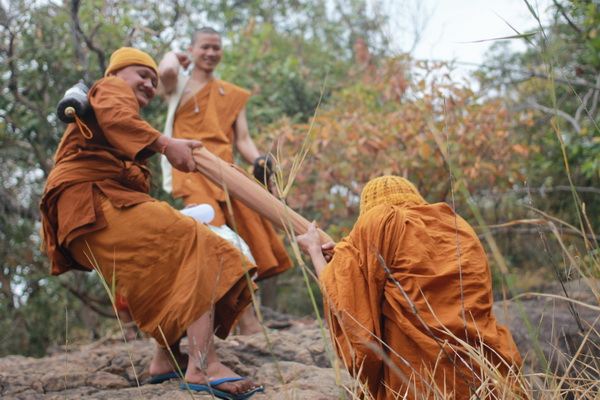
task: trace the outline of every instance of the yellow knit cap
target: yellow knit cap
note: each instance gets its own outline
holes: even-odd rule
[[[389,205],[421,205],[427,203],[419,193],[417,189],[411,182],[404,178],[396,176],[383,176],[370,180],[365,186],[361,194],[360,205],[360,215],[376,206],[384,204]]]
[[[109,64],[104,75],[107,76],[111,73],[131,65],[140,65],[148,67],[154,70],[158,77],[158,68],[156,63],[152,57],[143,51],[129,47],[122,47],[112,53]]]

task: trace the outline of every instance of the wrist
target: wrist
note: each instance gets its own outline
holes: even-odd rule
[[[164,155],[166,151],[169,144],[170,140],[169,138],[165,136],[161,136],[161,138],[157,141],[158,147],[157,151],[162,154]]]
[[[320,245],[318,247],[316,246],[309,248],[309,254],[311,257],[312,258],[316,256],[322,256],[322,251]]]

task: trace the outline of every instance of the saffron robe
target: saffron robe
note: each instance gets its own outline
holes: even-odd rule
[[[255,269],[236,248],[201,224],[171,208],[167,203],[156,201],[148,195],[149,173],[144,161],[155,152],[147,148],[161,135],[139,116],[139,106],[132,89],[120,78],[108,77],[100,80],[91,88],[88,97],[94,112],[84,120],[93,136],[86,140],[76,123],[67,127],[55,156],[55,166],[49,175],[41,202],[42,223],[45,249],[51,261],[52,274],[58,275],[71,269],[97,270],[110,286],[114,279],[118,291],[127,298],[132,316],[141,330],[150,334],[161,344],[173,344],[183,335],[188,326],[214,306],[216,334],[224,338],[239,314],[251,301],[250,291],[255,287],[246,278]]]
[[[338,353],[349,371],[367,385],[372,396],[377,400],[390,399],[408,394],[407,398],[432,398],[432,381],[442,392],[444,398],[468,399],[470,388],[479,387],[479,367],[463,351],[456,338],[463,340],[476,348],[483,347],[486,357],[496,365],[506,363],[498,368],[504,373],[512,366],[521,365],[521,358],[509,331],[497,323],[492,311],[491,277],[485,252],[473,229],[445,203],[407,207],[380,205],[360,216],[351,233],[336,246],[334,256],[320,276],[332,336]],[[382,262],[391,270],[391,278],[385,273]],[[415,306],[418,316],[412,311]]]
[[[199,173],[183,173],[173,169],[172,174],[173,197],[182,198],[186,205],[204,203],[210,204],[215,209],[215,217],[211,224],[217,226],[226,224],[240,235],[247,243],[256,261],[258,277],[258,281],[284,272],[291,267],[291,262],[280,239],[269,221],[263,218],[236,199],[231,199],[232,213],[227,208],[226,192]],[[213,79],[178,108],[174,119],[173,137],[200,140],[208,150],[227,162],[233,163],[234,125],[238,115],[248,100],[250,93],[228,82]]]

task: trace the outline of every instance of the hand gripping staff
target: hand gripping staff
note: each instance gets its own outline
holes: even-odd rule
[[[277,227],[284,230],[292,229],[296,235],[307,233],[309,221],[287,206],[255,181],[249,178],[232,164],[226,162],[213,154],[204,147],[193,149],[193,154],[197,170],[220,187],[224,187],[231,196],[239,200],[248,207],[271,222]],[[321,244],[334,241],[325,232],[319,229]]]

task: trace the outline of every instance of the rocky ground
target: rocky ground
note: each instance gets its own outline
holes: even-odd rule
[[[150,339],[136,340],[126,344],[118,336],[89,344],[57,349],[50,355],[41,359],[19,356],[10,356],[0,359],[0,398],[5,399],[135,399],[169,399],[212,398],[208,395],[194,395],[179,389],[179,382],[173,381],[157,385],[143,384],[148,379],[147,368],[154,348]],[[223,362],[243,376],[248,376],[264,385],[266,393],[256,395],[252,399],[307,399],[320,400],[339,398],[342,390],[336,383],[336,373],[330,366],[319,325],[314,321],[294,320],[288,328],[268,331],[269,345],[263,333],[250,336],[232,336],[225,341],[217,340],[218,352]],[[343,385],[351,385],[351,380],[345,372],[340,378]]]
[[[126,344],[116,336],[86,345],[72,345],[52,350],[48,356],[40,359],[18,356],[10,356],[0,359],[0,399],[170,399],[211,398],[207,395],[193,395],[179,389],[179,382],[173,381],[157,385],[143,384],[148,378],[147,369],[153,349],[153,343],[147,339],[133,341]],[[352,381],[346,373],[336,374],[330,364],[321,330],[314,320],[292,320],[283,324],[279,316],[273,325],[283,329],[268,331],[269,344],[263,334],[248,336],[232,336],[225,341],[217,341],[218,352],[224,362],[238,373],[250,377],[265,386],[265,393],[257,395],[252,399],[286,399],[319,400],[344,398],[345,387],[352,387]],[[578,306],[571,311],[565,301],[548,298],[531,296],[521,301],[521,306],[511,301],[495,303],[495,311],[498,319],[508,324],[523,354],[527,356],[528,369],[535,368],[535,353],[532,349],[530,335],[519,310],[528,315],[534,327],[539,327],[539,342],[547,356],[560,366],[560,358],[556,351],[566,356],[577,353],[583,334],[572,313],[575,312],[585,333],[593,326],[597,329],[598,310]],[[585,285],[576,282],[567,288],[573,298],[598,307],[598,301]],[[560,293],[556,287],[551,290]]]

